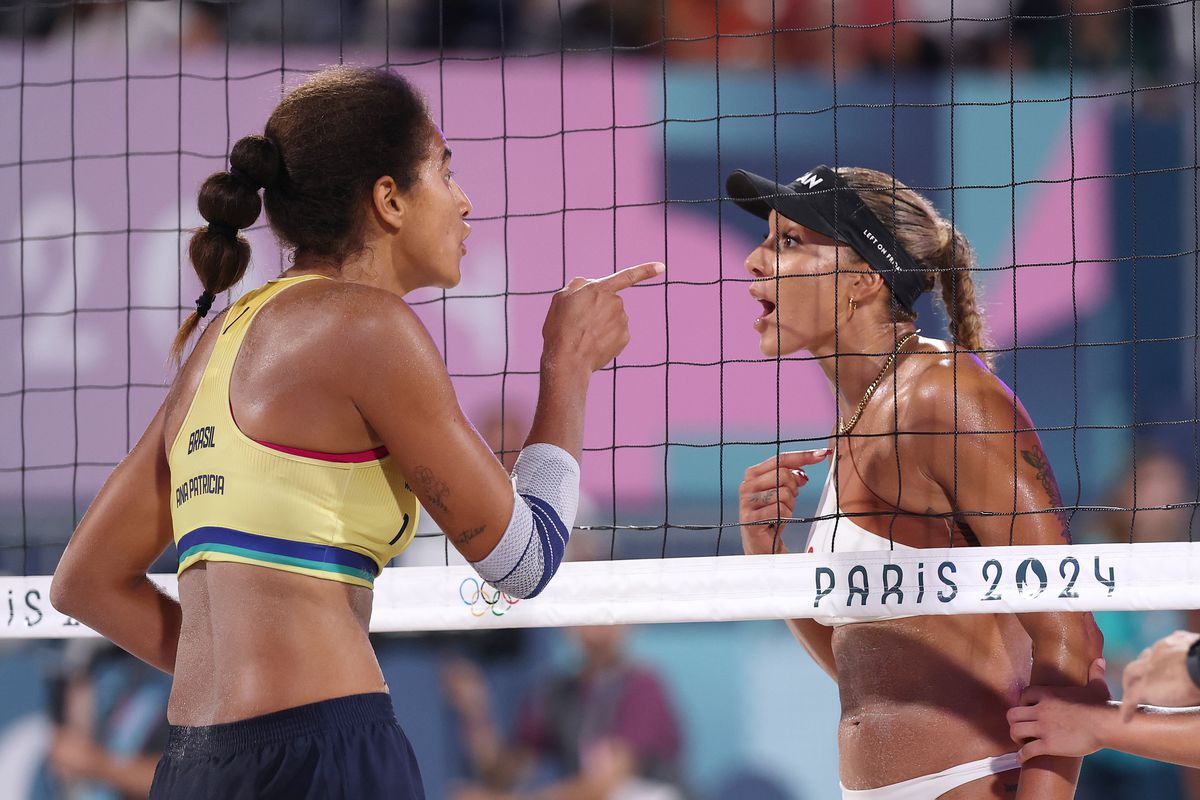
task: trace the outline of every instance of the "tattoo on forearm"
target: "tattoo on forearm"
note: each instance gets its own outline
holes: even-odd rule
[[[426,505],[438,508],[444,512],[449,512],[444,500],[451,494],[450,490],[446,483],[437,478],[427,466],[417,466],[415,475],[418,486],[418,494],[421,495]]]
[[[475,528],[462,531],[453,541],[457,544],[465,544],[478,536],[485,530],[486,526],[482,525]]]
[[[1045,490],[1051,506],[1058,509],[1054,513],[1061,526],[1060,536],[1069,541],[1068,526],[1068,518],[1063,506],[1062,496],[1049,461],[1040,445],[1035,444],[1032,450],[1023,450],[1021,454],[1025,461],[1038,472],[1036,476]]]

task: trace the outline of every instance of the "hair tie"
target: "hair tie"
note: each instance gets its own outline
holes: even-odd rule
[[[196,301],[196,313],[199,318],[205,317],[208,313],[215,300],[215,294],[205,289]]]
[[[232,176],[256,192],[262,187],[256,180],[243,170],[235,166],[231,166],[228,171]]]
[[[220,221],[209,221],[207,225],[208,230],[224,237],[232,241],[237,239],[238,235],[238,228],[228,223]]]
[[[940,229],[939,244],[939,250],[944,251],[952,245],[954,237],[954,229],[953,225],[943,220],[939,225]]]

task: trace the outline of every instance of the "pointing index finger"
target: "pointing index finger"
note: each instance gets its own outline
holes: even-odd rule
[[[662,274],[665,270],[665,265],[661,262],[648,262],[624,269],[605,277],[597,279],[594,283],[615,292],[628,288],[636,284]]]

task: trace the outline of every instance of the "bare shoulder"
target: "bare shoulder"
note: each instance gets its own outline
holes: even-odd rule
[[[302,344],[307,357],[338,371],[372,367],[375,360],[383,354],[417,356],[431,352],[436,356],[436,347],[420,319],[402,298],[386,290],[344,281],[312,281],[294,287],[263,309],[274,311],[287,328],[288,334]]]
[[[336,327],[345,337],[365,334],[385,334],[398,327],[421,326],[420,320],[403,299],[387,290],[345,281],[330,280],[306,282],[292,288],[279,297],[286,302],[273,304],[293,315],[302,317],[305,324]]]
[[[909,388],[907,402],[901,404],[901,424],[912,430],[962,431],[967,430],[994,430],[998,424],[1011,430],[1015,411],[1018,424],[1028,419],[1025,410],[1010,388],[986,367],[981,359],[969,352],[955,351],[949,343],[940,340],[921,338],[920,359],[909,368],[914,370],[906,383]]]
[[[320,383],[331,391],[347,395],[362,408],[361,401],[376,397],[390,398],[395,403],[403,387],[422,385],[431,393],[450,384],[440,352],[421,320],[404,299],[386,290],[343,281],[310,281],[289,289],[280,299],[288,300],[278,308],[288,342],[282,347],[296,347],[294,362],[305,364]]]

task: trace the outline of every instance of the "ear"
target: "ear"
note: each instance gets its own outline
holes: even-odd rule
[[[848,287],[849,296],[854,297],[861,305],[869,302],[879,295],[886,285],[882,276],[863,261],[857,271],[849,276]]]
[[[371,201],[372,208],[379,223],[385,230],[396,231],[401,227],[406,209],[406,199],[391,176],[385,175],[377,180],[372,188]]]

